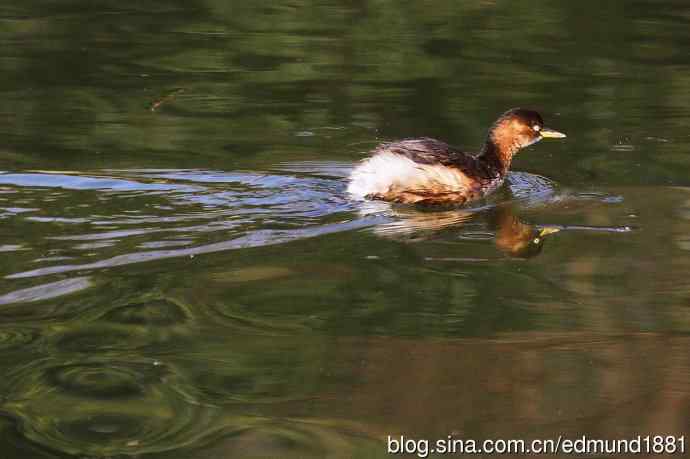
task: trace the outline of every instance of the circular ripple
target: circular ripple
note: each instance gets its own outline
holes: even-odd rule
[[[212,435],[240,428],[239,420],[224,419],[222,410],[206,404],[190,395],[193,391],[186,380],[166,365],[156,361],[140,361],[136,362],[110,361],[72,362],[54,366],[54,360],[46,358],[9,375],[5,390],[6,396],[3,411],[18,420],[22,432],[28,439],[57,451],[78,455],[99,456],[134,455],[161,452],[200,444]]]
[[[260,301],[252,299],[246,299],[251,306],[245,306],[234,302],[212,303],[207,308],[207,312],[214,322],[232,327],[238,331],[270,335],[279,335],[303,332],[319,325],[312,314],[307,313],[300,315],[286,315],[284,319],[271,312],[255,311],[254,305],[266,305]],[[304,295],[294,301],[303,301],[307,304],[310,304],[308,299],[309,295]]]
[[[139,325],[170,326],[183,323],[188,320],[188,315],[184,309],[178,305],[168,300],[161,299],[151,301],[125,305],[112,310],[103,316],[104,319],[113,322],[124,324]]]
[[[95,440],[100,441],[126,440],[137,436],[141,427],[129,417],[117,414],[101,414],[95,417],[83,418],[69,421],[60,425],[61,431],[66,435],[78,441],[91,441]]]
[[[144,391],[145,385],[151,382],[152,375],[147,372],[142,372],[130,367],[115,367],[98,363],[78,364],[58,366],[46,369],[44,375],[46,385],[60,388],[65,391],[79,396],[102,397],[129,397],[140,396]]]
[[[63,351],[78,352],[101,351],[118,351],[138,349],[150,344],[154,341],[145,331],[132,327],[125,328],[121,327],[111,326],[91,325],[93,326],[83,327],[68,331],[59,335],[55,342],[55,347]]]
[[[200,457],[278,457],[286,459],[297,458],[301,459],[331,457],[354,457],[367,456],[366,451],[378,451],[382,448],[380,441],[369,436],[366,427],[348,423],[341,425],[330,420],[321,421],[317,418],[306,422],[295,420],[273,420],[269,419],[221,438],[212,446],[202,451]]]

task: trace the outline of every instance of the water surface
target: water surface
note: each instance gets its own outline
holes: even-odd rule
[[[0,9],[0,327],[0,450],[6,458],[127,457],[385,457],[385,436],[406,434],[419,438],[553,438],[559,435],[621,438],[650,434],[687,434],[690,409],[690,288],[686,274],[690,268],[690,105],[689,8],[683,1],[516,4],[512,2],[377,2],[297,1],[285,2],[156,1],[140,7],[107,2],[30,0]],[[381,140],[430,135],[472,149],[481,144],[488,124],[513,105],[537,108],[550,126],[568,133],[564,142],[542,142],[520,153],[507,183],[495,196],[465,208],[427,209],[353,201],[345,194],[346,178],[353,165]]]

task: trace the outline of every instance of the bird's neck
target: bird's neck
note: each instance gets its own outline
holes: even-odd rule
[[[489,167],[495,170],[501,175],[507,174],[511,164],[512,158],[519,149],[520,147],[513,143],[502,142],[490,134],[477,158]]]

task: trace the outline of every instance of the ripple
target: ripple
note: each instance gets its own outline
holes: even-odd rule
[[[202,452],[205,457],[266,457],[299,458],[303,459],[331,457],[375,457],[382,447],[380,440],[371,436],[369,428],[350,422],[341,422],[317,419],[308,421],[269,419],[219,439],[212,447]]]
[[[24,220],[40,223],[50,223],[73,224],[80,224],[89,223],[89,219],[85,218],[78,218],[56,217],[33,217],[28,217]]]
[[[22,327],[13,327],[4,327],[0,328],[0,350],[7,350],[27,345],[34,341],[39,335],[38,330]]]
[[[352,167],[349,163],[327,162],[278,163],[275,173],[233,172],[187,169],[155,169],[109,170],[88,175],[57,173],[0,174],[1,179],[18,186],[46,186],[93,190],[90,199],[107,201],[118,210],[105,215],[101,203],[91,206],[100,213],[88,215],[93,209],[75,208],[69,192],[64,192],[67,204],[63,210],[71,209],[79,214],[66,216],[51,208],[48,216],[30,216],[23,219],[40,223],[72,223],[80,226],[55,225],[46,238],[55,241],[81,241],[63,248],[71,255],[76,251],[89,250],[89,256],[73,262],[52,260],[53,264],[9,274],[7,280],[86,270],[96,270],[179,257],[191,257],[204,254],[288,243],[302,239],[372,227],[377,234],[405,236],[458,226],[479,212],[498,205],[505,195],[498,193],[470,208],[457,209],[451,212],[414,212],[376,203],[351,201],[346,195],[344,178]],[[588,197],[559,192],[555,183],[541,176],[513,171],[507,178],[507,186],[514,201],[527,208]],[[602,194],[597,200],[618,204],[618,198]],[[23,189],[26,194],[39,195],[46,192],[40,189]],[[184,242],[169,240],[172,233],[184,236]],[[132,211],[133,199],[144,200]],[[129,238],[135,240],[128,244],[114,244]],[[115,202],[118,198],[128,198],[122,204]],[[83,225],[90,225],[91,230],[83,231]]]
[[[100,269],[164,259],[204,254],[224,251],[282,244],[301,239],[316,237],[338,232],[355,230],[372,226],[381,221],[376,218],[364,218],[355,220],[338,223],[314,226],[292,230],[258,230],[240,237],[220,242],[190,248],[137,252],[129,254],[120,255],[100,261],[78,265],[65,265],[35,269],[6,276],[9,279],[31,277],[82,270]]]
[[[97,324],[87,326],[80,326],[79,328],[61,333],[54,338],[54,346],[60,350],[72,352],[117,351],[121,351],[137,349],[144,347],[154,342],[157,337],[149,333],[145,330],[129,327],[120,327]]]
[[[0,253],[5,252],[11,252],[18,251],[27,250],[23,245],[11,244],[2,244],[4,245],[0,245]]]
[[[297,317],[293,316],[281,319],[275,314],[264,314],[255,311],[248,314],[247,308],[240,304],[229,302],[215,303],[205,308],[210,317],[216,322],[232,328],[237,331],[247,332],[248,331],[254,334],[265,335],[275,335],[292,334],[298,332],[303,332],[309,330],[312,321],[309,316]],[[311,299],[306,294],[301,299],[307,301]]]
[[[612,151],[625,152],[631,152],[636,150],[636,146],[632,144],[624,143],[621,142],[611,146],[610,148]]]
[[[180,247],[187,246],[193,244],[193,240],[168,240],[166,241],[152,241],[139,244],[137,247],[143,249],[156,249],[172,247]]]
[[[78,175],[77,173],[68,175],[59,173],[52,173],[49,171],[42,171],[33,173],[0,173],[0,184],[21,186],[24,187],[54,187],[75,190],[115,190],[138,191],[167,191],[171,190],[184,191],[197,191],[198,189],[184,185],[161,183],[143,183],[130,180],[111,177],[95,177]]]
[[[200,170],[149,170],[143,169],[134,171],[122,171],[125,172],[135,172],[145,177],[152,178],[170,180],[188,181],[196,183],[224,183],[231,184],[233,183],[243,185],[253,188],[279,188],[299,183],[299,178],[284,175],[262,174],[247,172],[232,172]]]
[[[557,186],[555,182],[545,177],[524,172],[510,172],[507,178],[506,182],[514,199],[521,201],[523,205],[530,205],[542,204],[552,199],[557,193]]]
[[[89,288],[92,284],[90,277],[79,277],[72,279],[68,279],[19,290],[0,296],[0,305],[27,302],[36,302],[74,293]]]
[[[104,315],[102,319],[115,323],[154,326],[167,326],[181,324],[189,320],[189,313],[180,306],[166,299],[159,299],[145,302],[130,304],[113,309]]]
[[[321,161],[301,161],[303,162],[280,163],[273,168],[276,170],[282,172],[297,173],[301,175],[306,175],[320,177],[341,179],[349,176],[353,169],[353,164],[345,162]]]
[[[74,259],[73,257],[65,256],[51,256],[47,257],[43,257],[39,258],[33,260],[34,263],[49,262],[65,261]]]
[[[74,245],[72,248],[75,250],[91,250],[111,247],[117,244],[117,241],[111,240],[102,240],[102,241],[86,243]]]
[[[108,240],[114,240],[130,236],[136,236],[146,234],[156,229],[142,228],[143,229],[129,230],[118,230],[101,232],[97,233],[65,236],[50,236],[49,239],[60,240],[78,240],[85,241]]]
[[[115,367],[101,363],[94,363],[86,364],[78,363],[74,364],[52,367],[45,370],[44,375],[46,385],[60,389],[66,392],[71,392],[80,396],[112,398],[113,397],[128,397],[139,396],[143,393],[145,385],[150,382],[150,375],[130,366],[123,366]]]
[[[239,428],[238,422],[224,418],[221,409],[201,403],[192,397],[187,382],[168,366],[158,361],[146,360],[124,362],[116,360],[77,362],[54,365],[51,358],[27,366],[9,375],[5,390],[6,396],[3,411],[17,420],[23,433],[28,439],[52,449],[71,454],[95,456],[134,455],[168,451],[199,443],[217,433]]]
[[[6,208],[0,208],[0,219],[14,217],[21,214],[25,213],[34,212],[41,209],[35,208],[29,208],[11,207]]]

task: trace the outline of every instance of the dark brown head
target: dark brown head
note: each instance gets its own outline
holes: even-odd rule
[[[509,256],[515,258],[531,258],[541,253],[545,239],[549,235],[559,231],[559,228],[548,227],[537,228],[533,226],[523,223],[516,219],[513,224],[501,227],[497,231],[495,241],[497,248]]]
[[[521,149],[537,142],[544,138],[563,138],[567,135],[545,127],[542,118],[538,112],[530,110],[518,108],[514,108],[502,114],[490,129],[488,143],[492,144],[506,169],[508,168],[513,156]]]
[[[520,258],[530,258],[537,255],[541,252],[545,239],[548,235],[561,231],[558,227],[548,226],[538,227],[522,222],[513,212],[512,207],[499,206],[490,212],[490,222],[495,228],[496,233],[495,240],[496,247],[503,252],[511,257]]]

